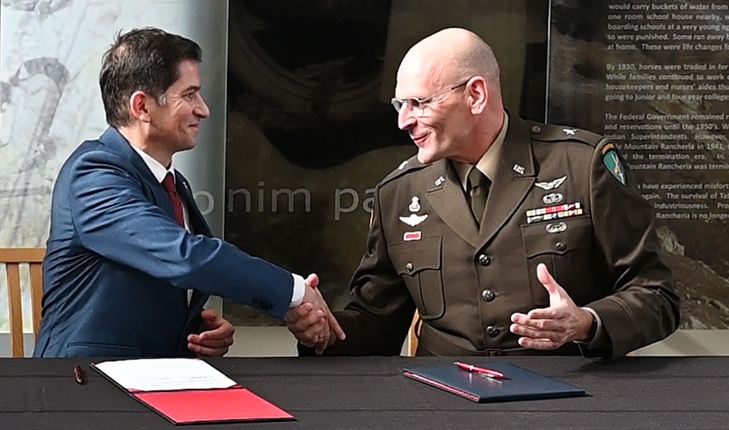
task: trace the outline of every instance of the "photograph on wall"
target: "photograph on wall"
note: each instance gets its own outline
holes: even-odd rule
[[[624,162],[631,170],[645,199],[651,203],[656,214],[658,230],[667,262],[673,270],[682,304],[682,329],[725,329],[729,327],[729,266],[727,240],[729,213],[729,162],[727,153],[729,122],[729,54],[729,3],[717,1],[686,1],[552,0],[551,7],[548,95],[548,122],[556,124],[567,124],[605,135],[616,145]]]
[[[392,0],[280,1],[242,0],[230,3],[226,177],[225,239],[251,254],[262,257],[303,276],[317,272],[321,281],[320,289],[332,308],[341,309],[348,300],[350,277],[365,252],[365,242],[376,183],[417,152],[407,133],[397,129],[397,115],[390,102],[395,90],[397,68],[405,52],[420,39],[446,27],[463,27],[473,30],[490,43],[501,61],[506,107],[525,118],[543,121],[546,74],[546,35],[548,3],[536,0],[502,0],[489,2],[456,0],[449,3],[449,14],[432,14],[443,5],[440,1]],[[225,300],[224,315],[235,325],[268,325],[278,323],[248,307]]]

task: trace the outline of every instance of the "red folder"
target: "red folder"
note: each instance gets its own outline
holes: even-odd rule
[[[248,390],[238,386],[225,389],[173,391],[169,392],[145,392],[129,393],[135,398],[175,424],[190,424],[232,421],[258,421],[293,420],[294,417]]]
[[[186,389],[170,391],[143,391],[125,388],[99,368],[92,362],[90,366],[132,397],[172,423],[178,425],[224,422],[265,421],[281,421],[296,420],[293,416],[264,399],[239,385],[234,385],[227,388],[203,389]]]

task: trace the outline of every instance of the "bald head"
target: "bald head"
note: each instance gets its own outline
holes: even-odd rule
[[[402,61],[398,75],[398,81],[413,75],[424,75],[430,78],[431,82],[436,85],[451,85],[474,76],[481,76],[485,79],[492,97],[500,97],[500,73],[498,63],[490,46],[474,32],[460,28],[447,28],[425,38],[413,46],[406,54]]]
[[[398,127],[408,132],[418,148],[418,160],[422,163],[429,163],[444,158],[475,165],[495,140],[504,123],[504,111],[499,82],[499,66],[491,48],[475,33],[461,28],[450,28],[438,32],[418,42],[407,52],[398,69],[394,105],[398,111]]]

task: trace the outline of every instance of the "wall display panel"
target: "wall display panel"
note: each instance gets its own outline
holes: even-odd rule
[[[321,290],[333,308],[341,308],[348,298],[350,277],[363,255],[375,184],[417,151],[406,133],[397,129],[397,116],[389,101],[394,94],[396,72],[404,53],[418,40],[441,29],[456,26],[472,29],[488,41],[501,61],[505,103],[511,111],[536,120],[544,119],[546,80],[546,38],[548,3],[538,0],[500,0],[496,1],[456,0],[446,3],[434,0],[371,0],[299,1],[238,0],[230,3],[225,238],[253,255],[263,257],[304,276],[315,271],[322,280]],[[276,324],[251,308],[224,301],[224,314],[235,324]]]
[[[729,214],[729,49],[729,3],[725,1],[697,0],[686,1],[600,0],[587,2],[574,0],[552,0],[551,7],[548,95],[548,120],[553,123],[573,125],[606,135],[615,142],[626,164],[630,167],[644,196],[653,206],[667,260],[674,271],[682,303],[682,329],[726,329],[729,325],[729,248],[727,239]]]

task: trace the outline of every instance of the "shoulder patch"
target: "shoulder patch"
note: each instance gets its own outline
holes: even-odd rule
[[[626,173],[616,149],[614,143],[607,143],[602,149],[601,151],[603,162],[610,173],[625,187],[626,182]]]
[[[607,154],[607,152],[611,151],[611,150],[615,151],[616,149],[615,145],[612,143],[608,142],[601,150],[601,153],[603,156]]]
[[[405,174],[412,171],[419,170],[427,166],[427,165],[421,163],[417,160],[417,156],[413,156],[407,160],[403,161],[399,166],[385,177],[380,183],[380,185],[384,184]]]
[[[601,140],[603,136],[589,131],[572,127],[553,125],[549,125],[533,123],[531,127],[531,136],[534,140],[547,142],[564,141],[570,141],[581,142],[595,147]]]

